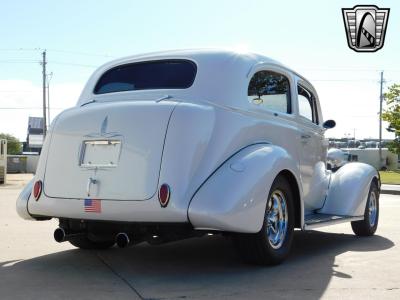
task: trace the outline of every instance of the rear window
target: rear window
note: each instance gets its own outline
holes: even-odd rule
[[[195,64],[191,61],[185,60],[161,60],[157,61],[152,61],[128,64],[116,67],[105,72],[97,83],[94,90],[94,94],[102,94],[116,92],[139,90],[156,89],[184,89],[188,88],[193,84],[196,74],[197,69]]]

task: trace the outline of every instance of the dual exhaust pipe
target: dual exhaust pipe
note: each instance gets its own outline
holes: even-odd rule
[[[63,228],[59,227],[54,232],[54,237],[55,241],[59,242],[59,243],[72,240],[72,239],[77,238],[84,237],[85,235],[86,234],[82,232],[80,233],[67,234]]]
[[[124,248],[132,244],[133,241],[132,240],[129,236],[128,234],[124,233],[118,233],[116,236],[115,241],[118,247],[120,248]]]
[[[63,242],[72,240],[76,238],[81,238],[86,236],[86,233],[84,232],[68,234],[63,228],[59,227],[54,231],[54,237],[55,241],[60,243]],[[117,234],[115,238],[115,242],[119,248],[124,248],[134,243],[133,242],[132,238],[126,233],[122,232]]]

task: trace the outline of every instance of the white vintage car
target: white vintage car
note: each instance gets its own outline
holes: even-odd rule
[[[366,164],[348,163],[335,172],[326,169],[327,140],[323,137],[326,130],[335,126],[334,120],[323,121],[317,93],[307,80],[292,70],[265,56],[218,50],[184,50],[133,56],[113,61],[102,66],[90,78],[75,107],[62,112],[53,122],[46,138],[35,177],[22,192],[17,201],[17,210],[21,218],[35,220],[59,219],[59,226],[53,234],[57,242],[67,241],[80,248],[108,248],[116,244],[122,247],[145,241],[154,244],[211,233],[223,233],[232,237],[238,250],[246,261],[261,264],[278,264],[289,254],[295,227],[303,230],[350,221],[355,234],[365,236],[374,234],[378,225],[380,180],[377,170]]]

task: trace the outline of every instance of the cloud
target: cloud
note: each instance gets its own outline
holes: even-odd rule
[[[0,80],[0,132],[9,133],[14,135],[22,141],[26,140],[27,126],[29,116],[35,116],[42,117],[43,113],[42,108],[42,86],[26,80]],[[61,84],[55,83],[50,85],[50,116],[52,120],[58,113],[67,108],[74,106],[77,101],[83,86],[82,84],[70,83],[63,83]]]
[[[369,82],[365,83],[351,82],[333,82],[315,81],[314,84],[318,92],[321,103],[324,119],[334,119],[337,123],[336,128],[326,131],[327,137],[342,137],[346,134],[352,137],[355,129],[356,138],[378,137],[379,90],[376,84]],[[28,116],[42,116],[42,86],[26,80],[0,80],[0,132],[10,133],[16,136],[22,141],[26,139]],[[71,83],[51,83],[50,88],[50,96],[51,118],[52,119],[63,110],[75,105],[83,87],[83,84]],[[387,126],[384,122],[383,129],[383,138],[393,138],[393,134],[386,131]],[[5,109],[7,108],[22,108],[20,109]],[[314,74],[310,74],[311,79]]]
[[[337,124],[335,128],[327,131],[325,136],[330,137],[341,138],[345,136],[353,137],[355,132],[356,139],[369,138],[378,138],[379,134],[379,86],[373,82],[358,82],[349,80],[344,82],[318,81],[313,83],[318,93],[321,105],[324,120],[330,119],[334,119]],[[387,132],[385,128],[388,126],[386,122],[383,122],[383,138],[394,139],[393,133]]]

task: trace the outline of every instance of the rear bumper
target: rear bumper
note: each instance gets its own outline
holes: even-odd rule
[[[27,201],[26,212],[32,218],[48,217],[74,219],[104,221],[129,222],[152,222],[156,223],[181,222],[188,222],[187,215],[187,209],[180,209],[170,205],[165,208],[161,206],[156,196],[148,200],[140,201],[129,201],[101,200],[100,208],[100,212],[89,212],[85,211],[85,200],[81,199],[74,199],[52,198],[42,194],[38,201],[31,199],[29,201],[24,198],[24,200],[17,199],[22,204],[17,206],[23,206]]]

